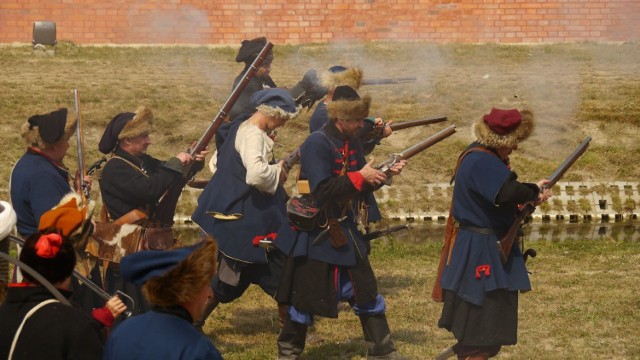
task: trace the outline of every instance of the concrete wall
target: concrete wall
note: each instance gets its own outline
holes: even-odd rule
[[[243,39],[266,36],[275,44],[295,44],[315,42],[388,40],[481,43],[532,43],[590,41],[618,41],[637,40],[640,36],[640,0],[401,0],[118,0],[105,1],[87,0],[1,0],[0,5],[0,43],[31,42],[33,22],[41,20],[54,21],[57,26],[57,39],[82,44],[168,44],[237,44]]]

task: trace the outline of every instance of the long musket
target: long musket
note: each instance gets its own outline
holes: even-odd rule
[[[411,120],[395,123],[395,122],[389,125],[392,131],[401,130],[417,126],[428,125],[434,124],[446,121],[448,120],[447,116],[437,116],[435,117],[425,118],[423,119]],[[360,136],[362,137],[363,143],[373,140],[379,142],[382,138],[383,132],[386,125],[385,123],[380,126],[375,126],[370,130]]]
[[[368,241],[373,240],[378,238],[384,236],[394,233],[401,230],[408,229],[409,225],[405,224],[401,225],[390,227],[384,230],[379,230],[370,232],[364,235],[363,240]]]
[[[76,132],[77,154],[77,158],[78,168],[76,174],[76,178],[74,182],[74,186],[77,193],[81,194],[84,199],[90,198],[90,190],[84,178],[87,175],[85,163],[84,144],[84,140],[82,126],[82,121],[78,89],[73,90],[77,121]]]
[[[257,71],[260,66],[273,46],[272,42],[267,42],[256,58],[249,67],[244,74],[241,81],[236,85],[231,94],[203,134],[189,152],[192,157],[206,148],[214,136],[217,130],[228,115],[231,109]],[[200,168],[193,165],[193,162],[179,183],[169,188],[159,203],[151,217],[163,225],[169,227],[173,225],[173,219],[178,199],[185,185],[190,181]]]
[[[434,124],[448,120],[446,116],[439,116],[437,117],[426,118],[424,119],[412,120],[396,123],[392,123],[390,126],[392,130],[400,130],[416,126],[427,125]],[[296,164],[299,162],[300,156],[300,147],[298,147],[287,156],[281,159],[284,161],[285,169],[288,171]],[[374,134],[378,131],[375,127],[371,134],[364,135],[377,136]],[[384,127],[379,127],[380,130]]]
[[[443,130],[399,153],[392,154],[387,160],[375,166],[375,168],[385,173],[390,180],[391,178],[391,171],[390,171],[394,164],[401,160],[406,160],[425,150],[448,137],[452,135],[456,132],[456,125],[451,125]],[[328,237],[328,233],[329,227],[327,227],[321,231],[311,245],[315,246],[326,240]],[[389,180],[385,183],[389,184]]]
[[[85,285],[92,291],[104,300],[107,301],[113,296],[109,294],[100,287],[94,283],[89,279],[74,269],[72,273],[74,277]],[[25,241],[17,236],[8,235],[8,239],[20,246],[24,246]],[[135,302],[130,296],[120,290],[115,293],[125,298],[132,304],[131,308],[135,307]],[[124,313],[126,317],[130,317],[133,313],[129,310]],[[35,279],[42,284],[41,280],[37,278]],[[4,254],[1,251],[0,254]]]
[[[361,85],[377,85],[392,84],[407,83],[411,83],[416,82],[417,78],[415,77],[399,77],[397,78],[392,78],[370,79],[364,79],[361,83]]]
[[[401,160],[406,160],[425,150],[448,137],[452,135],[456,132],[456,125],[454,124],[418,143],[399,153],[392,154],[387,160],[375,166],[375,168],[385,173],[389,176],[390,170],[394,164]]]
[[[499,240],[498,249],[502,262],[506,264],[513,245],[517,243],[519,230],[524,221],[534,212],[536,207],[532,203],[528,203],[523,206],[515,220],[505,235]],[[566,172],[574,163],[587,149],[592,138],[588,135],[583,141],[563,162],[547,179],[550,182],[542,187],[541,191],[551,188],[559,181]]]

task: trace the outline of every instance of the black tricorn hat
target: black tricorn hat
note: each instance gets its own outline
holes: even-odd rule
[[[267,41],[266,37],[260,37],[250,40],[243,40],[240,48],[238,53],[236,57],[236,62],[244,62],[247,64],[251,64],[256,58],[260,52],[264,47],[266,45]],[[265,59],[265,65],[269,63],[268,59]],[[268,54],[272,54],[272,50],[270,50]]]

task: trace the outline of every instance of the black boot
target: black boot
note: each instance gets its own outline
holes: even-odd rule
[[[366,341],[368,346],[367,355],[367,359],[388,359],[401,360],[406,358],[401,356],[396,350],[391,338],[390,330],[388,324],[385,314],[379,314],[375,315],[360,315],[360,319]]]
[[[295,322],[288,317],[280,331],[278,338],[278,360],[297,360],[304,350],[307,330],[307,325]]]
[[[214,297],[209,300],[206,305],[205,309],[199,319],[195,321],[193,325],[197,328],[199,332],[203,333],[203,327],[207,319],[216,307],[217,307],[219,303],[214,295]]]

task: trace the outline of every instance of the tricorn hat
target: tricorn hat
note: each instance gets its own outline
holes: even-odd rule
[[[328,117],[333,120],[338,119],[343,119],[349,121],[360,120],[368,117],[371,100],[370,96],[366,95],[361,98],[354,88],[345,85],[336,87],[333,96],[333,100],[327,104]]]
[[[73,115],[69,114],[66,108],[61,109],[42,115],[34,115],[29,118],[27,122],[22,125],[22,137],[28,145],[40,148],[45,148],[48,146],[54,145],[62,141],[68,141],[73,134],[76,128],[77,120]]]
[[[99,149],[102,153],[107,154],[113,151],[117,145],[119,140],[127,138],[131,138],[150,133],[152,129],[153,121],[153,114],[151,110],[144,106],[140,106],[135,113],[129,112],[121,113],[117,115],[110,121],[105,130],[99,143]]]
[[[354,67],[349,67],[349,68],[339,65],[331,67],[321,75],[320,81],[323,87],[329,89],[333,89],[342,85],[346,85],[356,89],[360,88],[363,76],[363,72],[360,68]]]
[[[301,107],[296,106],[295,102],[289,91],[278,88],[271,88],[257,91],[250,98],[251,103],[256,107],[256,111],[268,116],[284,120],[288,120],[294,118],[299,114]]]
[[[473,129],[474,134],[478,142],[483,145],[493,148],[508,147],[513,147],[530,136],[535,126],[534,114],[528,110],[507,109],[507,110],[493,108],[489,114],[484,115],[481,120],[474,124]]]
[[[143,292],[151,304],[162,307],[169,307],[191,301],[197,295],[197,291],[208,285],[217,269],[217,246],[214,240],[208,239],[195,245],[166,251],[155,251],[151,250],[138,252],[125,256],[120,263],[121,272],[124,279],[138,285],[143,285]]]

